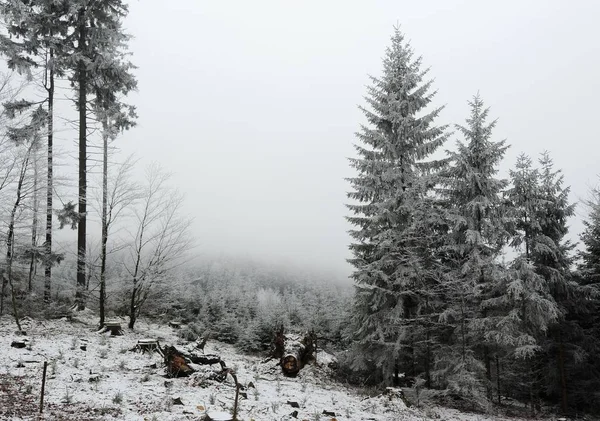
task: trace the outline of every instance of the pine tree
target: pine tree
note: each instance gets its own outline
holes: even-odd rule
[[[356,283],[354,330],[352,334],[359,349],[355,363],[356,368],[363,369],[372,364],[389,374],[393,365],[397,366],[401,354],[407,352],[402,347],[407,335],[406,325],[401,321],[415,317],[419,304],[417,295],[412,289],[415,272],[411,266],[419,258],[407,244],[411,239],[406,237],[414,216],[413,210],[426,193],[426,175],[441,164],[425,160],[446,140],[445,127],[433,125],[442,108],[427,109],[436,93],[431,91],[432,81],[424,81],[428,70],[421,70],[421,58],[415,58],[412,48],[404,39],[404,35],[396,27],[383,61],[383,74],[381,78],[370,77],[372,82],[365,98],[370,108],[361,108],[368,122],[357,135],[360,144],[355,146],[358,157],[349,160],[359,175],[349,179],[353,189],[347,196],[355,202],[348,206],[354,215],[347,219],[358,228],[349,232],[355,241],[349,246],[354,256],[350,261],[355,269],[352,276]]]
[[[507,181],[496,178],[497,168],[507,148],[504,141],[495,142],[490,139],[497,121],[487,122],[489,110],[477,94],[469,104],[472,110],[466,126],[455,125],[465,138],[466,143],[458,142],[457,151],[450,153],[451,166],[444,172],[441,192],[451,205],[450,215],[451,220],[448,249],[448,257],[451,269],[445,285],[449,304],[440,319],[454,326],[454,335],[441,351],[437,363],[437,376],[450,392],[477,398],[481,395],[484,373],[487,380],[489,396],[489,383],[491,379],[491,366],[490,343],[484,338],[489,322],[487,309],[480,304],[490,296],[491,290],[502,274],[497,261],[507,237],[504,214],[500,194],[507,185]]]

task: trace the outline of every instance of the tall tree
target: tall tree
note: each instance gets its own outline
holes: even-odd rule
[[[390,374],[394,366],[397,372],[400,356],[413,351],[404,349],[407,330],[400,320],[414,318],[419,304],[414,289],[415,272],[412,267],[420,258],[413,248],[404,247],[410,239],[408,232],[412,222],[414,208],[423,198],[427,190],[426,177],[421,178],[442,164],[426,160],[446,140],[445,127],[433,124],[442,108],[428,109],[436,92],[431,90],[432,80],[425,80],[428,70],[421,70],[422,58],[416,58],[412,49],[399,28],[395,29],[383,60],[383,75],[379,78],[373,77],[365,99],[369,107],[360,107],[368,122],[357,135],[360,144],[355,145],[358,157],[349,160],[359,174],[348,180],[353,189],[347,196],[354,202],[347,206],[354,215],[347,218],[357,228],[349,231],[354,241],[350,246],[353,256],[350,262],[354,267],[353,277],[356,283],[354,331],[353,336],[358,347],[369,352],[358,352],[354,366],[359,370],[371,363]]]
[[[12,69],[31,74],[33,69],[43,69],[41,83],[47,95],[41,102],[21,100],[13,102],[9,109],[12,114],[40,103],[47,103],[47,169],[45,237],[43,262],[45,270],[44,295],[45,302],[51,299],[51,285],[52,267],[60,256],[52,253],[53,207],[53,151],[55,78],[63,76],[65,72],[63,60],[68,50],[66,42],[68,27],[66,17],[69,12],[69,0],[5,0],[0,5],[0,11],[7,25],[8,33],[12,38],[0,35],[0,50],[8,59],[8,65]]]
[[[137,82],[131,72],[134,67],[126,58],[127,41],[131,38],[122,31],[119,21],[111,30],[111,41],[97,47],[107,48],[102,51],[104,62],[97,69],[91,82],[95,98],[92,103],[92,107],[101,125],[103,158],[102,185],[101,235],[100,296],[99,304],[100,316],[100,327],[104,326],[106,295],[106,270],[108,237],[111,223],[117,215],[112,213],[134,199],[136,191],[130,189],[126,186],[119,186],[119,196],[114,189],[109,198],[108,181],[108,169],[109,143],[115,140],[119,132],[133,127],[137,116],[134,107],[123,103],[121,98],[136,88]],[[119,175],[126,176],[121,171]]]
[[[92,108],[106,112],[117,102],[110,95],[117,96],[135,87],[135,81],[128,72],[131,64],[122,61],[127,39],[122,30],[122,19],[127,15],[128,7],[122,0],[72,0],[72,10],[76,11],[72,16],[71,21],[74,31],[72,35],[75,47],[70,57],[70,64],[73,70],[71,81],[77,90],[77,102],[79,129],[78,214],[77,269],[76,308],[81,309],[85,308],[86,262],[87,209],[87,166],[88,96],[96,94],[96,103]],[[108,118],[103,114],[102,119]]]
[[[565,238],[568,233],[568,219],[575,214],[575,205],[569,202],[570,187],[564,187],[564,177],[560,170],[555,170],[553,161],[547,151],[541,154],[539,161],[540,167],[540,189],[541,204],[538,217],[540,228],[540,235],[538,243],[534,249],[533,260],[537,271],[546,281],[548,291],[551,295],[559,310],[559,317],[551,326],[551,334],[544,343],[544,354],[541,358],[545,361],[557,361],[541,368],[540,376],[548,389],[559,390],[562,411],[566,413],[568,409],[568,385],[566,367],[566,359],[575,355],[576,351],[569,343],[568,337],[572,331],[573,325],[564,315],[574,307],[574,297],[581,297],[581,289],[572,281],[571,266],[573,262],[572,252],[575,246]],[[551,380],[550,372],[557,373],[554,377],[555,381]]]
[[[455,326],[453,338],[438,360],[438,375],[447,387],[460,394],[478,396],[481,392],[484,381],[480,376],[484,372],[488,387],[491,379],[491,364],[490,345],[484,338],[487,313],[485,307],[481,307],[482,300],[488,296],[499,275],[498,259],[507,236],[500,194],[508,182],[496,177],[498,165],[502,159],[507,148],[504,141],[492,142],[492,133],[497,121],[487,122],[489,111],[478,94],[469,103],[471,110],[465,126],[455,125],[465,138],[465,143],[457,142],[457,151],[450,153],[451,166],[443,173],[442,195],[452,204],[448,254],[452,268],[451,274],[446,283],[449,305],[442,316],[442,320]]]

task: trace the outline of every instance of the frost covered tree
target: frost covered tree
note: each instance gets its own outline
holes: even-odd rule
[[[190,236],[191,219],[182,214],[183,198],[182,194],[168,184],[170,175],[166,173],[156,164],[151,164],[146,171],[146,179],[140,190],[139,198],[133,211],[133,221],[129,224],[131,237],[131,241],[127,249],[127,257],[124,263],[124,267],[131,282],[131,287],[129,299],[129,328],[133,329],[143,306],[159,284],[164,281],[171,271],[183,262],[192,245],[192,240]]]
[[[591,285],[600,286],[600,188],[594,188],[591,193],[591,197],[586,203],[589,210],[588,216],[584,222],[584,230],[580,237],[584,247],[579,253],[580,260],[579,269],[585,285]]]
[[[447,251],[449,271],[445,284],[448,305],[439,319],[453,326],[453,333],[450,338],[439,350],[436,365],[436,376],[442,385],[452,392],[465,396],[480,397],[484,384],[491,379],[491,366],[490,343],[484,338],[488,317],[486,308],[481,306],[501,274],[497,260],[506,241],[505,217],[500,194],[508,183],[496,177],[498,167],[507,148],[504,141],[492,141],[492,133],[497,121],[487,122],[489,111],[478,94],[469,103],[471,110],[465,126],[455,125],[466,141],[457,143],[457,151],[449,153],[451,165],[444,172],[441,193],[450,204],[450,228]]]
[[[566,413],[568,405],[568,386],[566,360],[576,358],[578,350],[570,344],[570,335],[574,327],[565,315],[572,309],[578,306],[577,302],[583,291],[573,282],[571,272],[573,244],[565,238],[568,233],[568,219],[575,214],[575,205],[569,202],[570,187],[564,187],[564,177],[560,170],[555,170],[553,162],[548,152],[543,152],[539,160],[540,170],[540,187],[541,205],[539,211],[540,236],[534,249],[533,260],[537,271],[545,280],[549,293],[556,304],[558,312],[558,320],[551,324],[549,334],[543,344],[542,362],[551,361],[558,362],[540,364],[540,386],[560,397],[562,409]]]
[[[425,79],[429,71],[421,69],[422,58],[415,56],[412,48],[396,27],[383,60],[383,73],[381,77],[373,77],[365,99],[369,107],[361,107],[368,124],[363,126],[357,136],[360,144],[355,145],[357,157],[349,160],[359,174],[349,180],[353,190],[347,195],[353,202],[347,206],[353,215],[347,218],[356,228],[349,231],[354,241],[350,246],[353,256],[349,262],[355,267],[352,276],[356,283],[354,321],[352,335],[357,346],[354,368],[361,370],[373,365],[385,373],[391,373],[394,365],[397,370],[400,356],[413,352],[405,347],[409,330],[406,321],[417,317],[420,305],[414,283],[416,274],[413,268],[420,257],[409,244],[412,239],[408,234],[413,221],[414,209],[426,194],[431,175],[442,163],[427,160],[434,151],[446,141],[445,126],[435,126],[435,121],[442,108],[429,108],[435,94],[431,89],[432,81]]]
[[[543,233],[543,211],[547,202],[541,190],[541,176],[539,170],[533,167],[531,158],[525,155],[519,155],[515,169],[510,171],[512,185],[506,195],[509,205],[511,236],[510,245],[517,251],[517,255],[510,264],[505,274],[494,287],[490,298],[484,301],[483,305],[489,313],[488,319],[494,322],[487,325],[486,338],[496,349],[496,359],[501,358],[511,364],[516,371],[507,370],[502,374],[496,370],[498,388],[497,392],[500,400],[500,383],[512,382],[514,390],[519,390],[530,398],[536,395],[539,385],[536,363],[545,336],[550,326],[558,320],[560,312],[550,292],[549,286],[540,269],[539,257],[548,249],[548,242]]]
[[[98,93],[100,87],[105,95],[109,92],[116,93],[121,92],[126,93],[128,84],[134,83],[134,79],[129,75],[130,64],[122,59],[127,37],[123,35],[121,22],[128,13],[128,6],[121,0],[70,0],[70,9],[69,22],[73,30],[69,35],[73,48],[67,60],[70,70],[70,80],[76,91],[77,98],[76,103],[78,114],[78,193],[77,228],[78,232],[77,251],[77,274],[75,304],[78,309],[83,309],[85,305],[84,291],[86,283],[86,247],[87,225],[87,161],[88,123],[88,97]],[[106,100],[106,96],[100,99],[96,98],[96,103],[92,108],[105,107],[99,104]]]
[[[47,108],[47,164],[45,240],[41,251],[32,246],[31,255],[40,257],[43,262],[45,275],[44,288],[44,299],[49,302],[51,295],[51,281],[52,267],[63,256],[52,253],[53,209],[53,195],[54,189],[53,172],[54,112],[55,78],[65,75],[64,59],[68,49],[66,42],[68,27],[66,17],[69,12],[69,0],[5,0],[0,3],[0,11],[7,28],[8,36],[0,35],[0,52],[6,56],[9,68],[28,75],[33,78],[32,74],[40,75],[38,81],[45,92],[43,100],[20,100],[9,104],[8,110],[14,114],[44,103]],[[41,73],[36,71],[41,69]]]

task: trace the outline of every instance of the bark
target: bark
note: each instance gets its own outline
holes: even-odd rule
[[[53,62],[54,58],[54,51],[50,47],[50,61],[47,92],[48,92],[47,143],[47,179],[46,202],[45,250],[44,287],[44,302],[50,302],[51,298],[51,288],[52,266],[51,256],[52,252],[52,228],[53,206],[53,122],[54,100],[54,66]]]
[[[78,216],[77,265],[76,306],[78,310],[83,310],[85,306],[84,291],[86,283],[86,228],[87,196],[87,117],[86,113],[87,109],[87,75],[86,66],[82,57],[78,65],[78,85],[79,90],[78,95],[79,121],[79,152],[78,209]],[[79,22],[78,47],[80,54],[84,54],[86,49],[85,44],[87,35],[85,17],[85,11],[82,7],[79,12]]]
[[[105,118],[103,122],[103,168],[102,201],[102,221],[101,256],[100,279],[100,293],[99,302],[100,320],[99,325],[103,326],[105,319],[106,280],[106,268],[107,250],[108,228],[107,211],[108,193],[108,126]]]
[[[290,377],[295,377],[298,373],[309,361],[314,360],[315,349],[314,344],[314,336],[310,334],[307,334],[303,337],[296,335],[290,335],[284,336],[284,346],[283,355],[280,359],[280,364],[284,375]]]
[[[38,209],[39,208],[38,199],[38,169],[37,154],[34,150],[34,158],[33,162],[34,166],[33,191],[33,211],[31,235],[31,254],[28,278],[28,292],[31,293],[33,288],[33,278],[35,277],[37,265],[37,257],[35,251],[37,244]]]
[[[170,377],[186,377],[193,373],[195,370],[191,368],[186,360],[185,356],[174,347],[172,346],[168,346],[163,349],[164,358],[164,362],[167,368],[167,375]]]
[[[497,390],[498,404],[501,405],[501,392],[500,373],[500,364],[498,355],[497,354],[495,358],[496,360],[496,374],[497,386]]]
[[[566,414],[568,410],[568,402],[567,385],[566,378],[565,361],[564,344],[560,330],[559,329],[558,348],[559,351],[558,356],[558,360],[560,376],[561,386],[561,409],[564,414]]]

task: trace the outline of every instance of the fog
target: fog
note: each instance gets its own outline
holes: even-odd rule
[[[206,255],[230,254],[331,272],[342,278],[350,273],[345,202],[349,185],[343,178],[354,175],[346,159],[353,155],[354,134],[364,120],[357,106],[362,103],[369,74],[377,76],[394,25],[399,24],[435,80],[436,105],[447,105],[438,123],[462,123],[468,114],[467,102],[478,90],[498,121],[495,140],[506,139],[512,145],[502,166],[505,175],[521,151],[534,156],[547,149],[558,167],[564,171],[566,185],[572,185],[572,201],[580,200],[597,180],[599,148],[595,124],[598,112],[600,60],[598,52],[600,3],[593,1],[515,1],[493,2],[469,1],[298,1],[239,1],[221,2],[132,0],[125,27],[134,38],[129,44],[140,88],[129,100],[138,107],[138,126],[117,140],[123,155],[136,152],[143,162],[157,161],[174,174],[174,181],[187,197],[187,211],[195,217],[194,229],[198,245],[197,252]],[[581,207],[571,224],[574,238],[581,229]],[[453,148],[457,134],[445,147]]]

